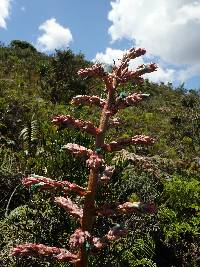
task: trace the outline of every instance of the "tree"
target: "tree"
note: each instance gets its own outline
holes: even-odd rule
[[[78,93],[80,94],[84,94],[89,91],[88,86],[88,82],[79,80],[81,79],[76,75],[78,69],[88,66],[90,64],[84,58],[83,54],[74,55],[71,50],[63,51],[57,50],[55,55],[50,60],[49,64],[42,64],[40,67],[40,76],[41,86],[45,96],[49,96],[49,100],[54,103],[59,103],[63,102],[64,103],[68,102],[71,97]]]

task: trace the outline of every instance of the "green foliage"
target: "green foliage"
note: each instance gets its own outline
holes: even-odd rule
[[[163,228],[164,233],[167,239],[174,237],[178,239],[183,237],[182,234],[188,233],[198,237],[199,231],[199,225],[200,221],[199,217],[200,213],[199,214],[200,208],[199,202],[200,196],[200,185],[199,181],[193,178],[189,179],[185,179],[181,177],[175,177],[170,181],[166,182],[164,187],[163,196],[165,203],[161,208],[159,215]]]
[[[54,103],[66,103],[70,100],[72,96],[79,94],[86,94],[89,90],[88,82],[82,81],[77,75],[77,71],[81,68],[88,66],[88,62],[84,60],[84,56],[82,54],[74,55],[71,50],[63,51],[58,50],[54,56],[49,60],[48,64],[41,64],[39,69],[40,75],[41,87],[43,92],[43,96],[49,100]]]
[[[11,40],[10,46],[11,48],[16,49],[28,49],[32,51],[32,52],[36,52],[37,51],[34,47],[34,46],[29,43],[25,41],[17,40],[13,40],[12,42]]]
[[[14,259],[9,256],[9,249],[17,243],[36,242],[63,247],[67,246],[66,241],[76,226],[73,220],[52,203],[50,194],[38,191],[30,192],[21,186],[21,178],[25,175],[34,173],[61,180],[68,180],[85,186],[88,171],[82,158],[75,158],[69,153],[62,149],[63,145],[69,142],[76,143],[92,148],[92,139],[87,134],[83,134],[75,130],[60,130],[53,127],[50,121],[52,116],[58,114],[71,114],[75,117],[93,121],[98,126],[98,107],[72,107],[68,102],[72,96],[80,94],[98,94],[103,98],[105,94],[101,83],[90,79],[80,80],[76,73],[78,69],[89,66],[90,62],[86,61],[83,54],[74,55],[71,50],[57,51],[54,55],[48,56],[40,53],[29,43],[15,39],[8,47],[0,45],[0,114],[1,118],[0,127],[0,205],[0,245],[1,249],[0,262],[1,267],[42,267],[63,267],[68,265],[41,259]],[[186,91],[182,85],[175,89],[170,85],[156,84],[145,81],[144,85],[136,86],[128,83],[126,90],[121,85],[120,94],[124,91],[150,93],[149,97],[139,105],[119,112],[115,116],[122,118],[123,122],[122,126],[112,127],[106,137],[106,143],[118,138],[139,134],[146,134],[156,138],[156,144],[151,148],[145,148],[141,146],[131,148],[127,151],[121,151],[112,162],[113,154],[106,155],[106,160],[110,165],[115,165],[116,169],[111,183],[101,191],[103,198],[99,196],[96,202],[101,203],[113,201],[156,201],[158,208],[158,216],[134,214],[130,217],[122,216],[118,219],[118,223],[128,226],[131,232],[128,237],[113,243],[110,249],[105,249],[95,257],[91,258],[90,266],[126,267],[130,266],[185,267],[197,267],[199,262],[198,242],[199,234],[199,198],[200,160],[199,156],[200,148],[200,123],[199,119],[200,109],[200,95],[198,91]],[[97,236],[106,233],[113,224],[112,219],[98,218],[94,231]]]

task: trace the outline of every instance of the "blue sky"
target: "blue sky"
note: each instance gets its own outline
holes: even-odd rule
[[[146,56],[138,59],[129,66],[133,68],[140,64],[152,61],[158,63],[160,69],[156,73],[148,76],[149,79],[155,82],[173,82],[174,86],[184,82],[187,88],[200,89],[200,0],[99,0],[0,0],[0,32],[1,36],[0,41],[7,44],[14,39],[25,40],[35,45],[38,50],[47,53],[53,53],[56,49],[69,47],[76,53],[80,52],[84,53],[87,59],[110,64],[115,59],[120,58],[124,50],[133,46],[146,48],[147,52]]]

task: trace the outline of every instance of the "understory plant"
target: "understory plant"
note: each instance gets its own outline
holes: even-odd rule
[[[154,144],[155,140],[149,136],[141,135],[132,136],[128,138],[124,138],[108,143],[105,142],[105,135],[108,130],[121,122],[114,117],[119,110],[135,105],[148,96],[147,94],[139,93],[126,94],[126,92],[119,92],[119,86],[123,85],[128,82],[135,84],[139,84],[143,82],[142,75],[155,71],[157,68],[155,64],[141,65],[134,71],[129,69],[129,61],[145,54],[145,50],[140,48],[136,49],[132,48],[124,53],[123,58],[116,63],[115,62],[111,72],[107,73],[101,64],[95,64],[91,67],[79,70],[78,75],[84,78],[91,77],[100,79],[105,85],[105,90],[108,98],[103,99],[98,96],[78,95],[72,99],[72,104],[77,105],[82,104],[99,106],[102,111],[98,128],[91,122],[74,118],[69,115],[60,115],[53,117],[52,122],[59,127],[64,128],[74,128],[92,135],[95,139],[93,150],[71,142],[62,147],[77,156],[82,156],[86,158],[86,163],[89,169],[88,183],[86,188],[68,181],[57,181],[46,177],[33,175],[23,178],[22,182],[25,187],[37,187],[41,190],[51,190],[54,192],[60,192],[61,196],[55,197],[54,202],[59,205],[77,219],[80,225],[71,236],[69,242],[70,251],[65,248],[52,247],[41,244],[36,244],[30,243],[19,245],[12,249],[12,256],[20,256],[37,257],[42,256],[58,260],[64,262],[70,262],[73,266],[80,267],[84,267],[88,266],[88,257],[105,248],[113,241],[126,236],[129,229],[116,223],[104,236],[94,236],[94,224],[97,217],[110,217],[113,219],[118,216],[126,214],[148,212],[153,213],[156,211],[155,204],[151,202],[147,203],[139,202],[111,203],[107,203],[97,206],[97,193],[101,187],[106,187],[115,170],[112,166],[108,166],[105,161],[105,154],[119,151],[126,146],[137,145],[141,146]],[[76,204],[70,197],[71,194],[72,198],[75,194],[83,200]]]

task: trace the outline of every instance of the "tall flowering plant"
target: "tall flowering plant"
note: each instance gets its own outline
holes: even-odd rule
[[[100,64],[96,64],[89,68],[82,69],[78,71],[78,75],[82,77],[94,77],[98,78],[104,82],[107,95],[107,99],[102,99],[98,96],[78,95],[72,99],[72,104],[93,104],[99,106],[102,110],[100,124],[97,128],[91,121],[78,120],[68,115],[62,115],[56,116],[51,120],[55,125],[63,127],[73,127],[92,135],[95,139],[95,149],[92,150],[77,144],[69,143],[62,147],[75,155],[83,155],[87,158],[86,163],[90,171],[87,188],[84,188],[76,184],[65,181],[57,181],[49,178],[38,176],[29,176],[24,178],[22,182],[26,187],[34,186],[38,187],[42,190],[54,190],[62,192],[62,196],[54,198],[54,202],[59,205],[79,221],[80,226],[71,236],[69,241],[70,251],[63,248],[51,247],[40,244],[29,243],[20,245],[12,249],[12,256],[41,256],[50,257],[65,262],[69,262],[78,267],[86,267],[88,264],[88,255],[104,248],[109,245],[109,243],[127,235],[129,230],[118,225],[110,229],[107,234],[102,237],[93,236],[93,225],[97,216],[114,216],[136,212],[155,212],[155,207],[154,203],[129,202],[121,203],[108,203],[96,208],[95,201],[97,192],[99,187],[108,183],[114,171],[113,167],[106,165],[103,154],[120,150],[126,146],[135,145],[152,145],[155,140],[149,136],[141,135],[132,136],[128,138],[123,138],[109,143],[105,143],[105,135],[107,130],[114,124],[118,124],[121,122],[111,118],[121,109],[135,105],[144,99],[148,95],[140,93],[133,93],[129,95],[125,93],[118,93],[117,89],[119,85],[123,84],[129,81],[133,82],[137,84],[143,81],[142,75],[155,71],[157,68],[156,64],[141,65],[134,71],[128,69],[130,60],[143,55],[147,52],[142,48],[136,49],[133,48],[125,52],[118,65],[114,65],[112,72],[107,73]],[[74,193],[84,198],[84,203],[82,207],[79,206],[70,199],[70,193]]]

